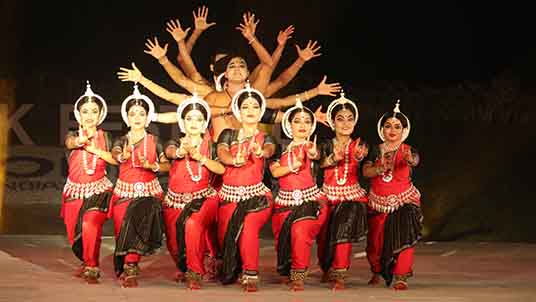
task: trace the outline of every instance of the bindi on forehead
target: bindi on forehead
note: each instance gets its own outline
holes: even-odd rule
[[[341,117],[339,118],[349,119],[353,119],[353,114],[350,112],[339,112],[338,114],[337,112],[336,118],[337,118]]]
[[[400,125],[402,124],[400,120],[396,118],[390,118],[385,122],[386,126],[387,124],[394,125]]]
[[[129,113],[141,113],[141,112],[145,113],[145,108],[141,107],[143,106],[138,106],[136,105],[132,107],[131,107],[129,111]]]

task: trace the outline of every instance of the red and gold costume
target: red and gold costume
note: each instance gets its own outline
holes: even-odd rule
[[[82,147],[71,150],[68,156],[68,177],[63,191],[61,213],[66,227],[68,239],[76,256],[83,262],[85,266],[95,268],[99,266],[99,259],[102,231],[102,227],[106,219],[113,185],[106,176],[106,162],[97,156],[86,151]],[[110,134],[98,129],[90,140],[98,149],[109,151],[111,143]],[[69,132],[68,136],[77,137],[78,132]]]
[[[277,272],[283,276],[289,276],[291,281],[305,279],[309,265],[312,244],[326,221],[328,213],[327,200],[318,188],[311,172],[311,160],[306,154],[308,148],[301,144],[283,152],[278,162],[282,166],[292,167],[292,162],[298,157],[303,157],[303,165],[296,171],[278,178],[280,190],[275,200],[275,207],[272,219],[272,228],[274,235],[277,254]]]
[[[329,279],[344,279],[346,272],[350,266],[351,258],[352,243],[365,239],[367,228],[367,192],[359,185],[359,175],[361,159],[357,159],[351,152],[361,140],[350,140],[346,145],[344,151],[344,158],[335,164],[324,168],[324,180],[322,190],[329,201],[330,207],[329,221],[323,233],[319,250],[322,270],[329,273]],[[321,145],[321,162],[334,152],[334,141],[330,140]]]
[[[166,241],[169,252],[179,269],[193,279],[200,279],[205,273],[203,262],[206,248],[206,230],[217,221],[218,201],[216,191],[210,186],[212,175],[209,169],[189,157],[174,159],[169,173],[168,189],[163,206],[163,214],[166,227]],[[207,135],[203,140],[199,148],[200,154],[210,159],[216,158],[211,138]],[[167,145],[175,145],[178,149],[181,144],[177,141],[170,141]]]
[[[388,173],[371,178],[369,197],[369,208],[367,246],[367,257],[373,273],[382,275],[389,286],[394,276],[395,280],[405,282],[412,274],[414,247],[421,235],[423,217],[420,207],[420,193],[413,184],[411,178],[411,172],[412,168],[404,158],[404,152],[411,146],[402,143],[396,151],[382,152],[379,145],[371,149],[367,161],[379,165],[386,158],[393,159],[393,169]],[[412,152],[416,166],[418,163],[418,155],[413,149]]]
[[[112,195],[110,216],[114,221],[116,244],[114,255],[115,271],[118,277],[126,270],[133,270],[125,272],[128,275],[137,275],[138,268],[137,264],[142,256],[151,254],[161,246],[162,236],[164,227],[163,223],[161,202],[163,195],[163,191],[158,181],[156,173],[141,166],[139,157],[144,156],[150,164],[156,162],[162,153],[162,147],[158,142],[158,138],[148,133],[141,140],[133,145],[127,145],[128,137],[124,136],[115,141],[113,148],[121,150],[125,144],[131,153],[131,157],[120,163],[119,175]]]
[[[222,282],[226,284],[233,283],[241,272],[243,273],[243,281],[253,280],[257,279],[259,260],[259,232],[263,225],[267,222],[271,215],[273,202],[270,189],[263,184],[264,164],[265,160],[263,156],[258,157],[249,153],[246,163],[240,167],[232,166],[227,166],[223,177],[223,184],[218,194],[220,202],[218,213],[218,237],[223,254]],[[252,138],[239,139],[240,130],[225,129],[220,135],[218,145],[228,146],[233,158],[240,152],[247,152],[253,139],[258,145],[273,144],[272,138],[259,131]]]

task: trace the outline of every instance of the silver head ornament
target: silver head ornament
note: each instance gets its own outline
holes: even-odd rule
[[[155,108],[154,104],[148,96],[141,94],[138,88],[137,83],[135,83],[133,89],[133,93],[129,96],[122,102],[121,109],[121,115],[124,122],[129,128],[130,126],[128,120],[128,114],[126,110],[126,106],[128,102],[134,99],[140,102],[144,102],[148,105],[147,120],[145,126],[147,128],[153,119],[154,121],[155,112]]]
[[[101,110],[98,122],[97,121],[97,126],[101,124],[105,119],[107,115],[108,111],[107,104],[105,100],[100,96],[94,93],[91,88],[89,81],[86,81],[86,90],[84,94],[78,98],[74,105],[74,115],[76,120],[80,125],[81,123],[81,118],[80,113],[78,107],[79,102],[83,100],[84,98],[88,97],[90,98],[88,102],[92,102],[94,98],[95,99],[98,100],[101,104]]]
[[[248,82],[246,82],[245,88],[240,90],[233,96],[231,105],[233,114],[238,121],[242,122],[240,114],[240,107],[238,103],[238,101],[242,94],[247,94],[252,97],[255,94],[259,96],[261,100],[261,111],[259,117],[259,122],[262,117],[266,109],[266,100],[262,93],[259,91],[251,87],[248,80]]]
[[[300,99],[297,99],[296,102],[295,106],[291,107],[285,111],[285,112],[282,119],[282,127],[283,131],[287,137],[292,138],[293,138],[293,135],[291,125],[292,121],[290,120],[290,116],[293,112],[297,110],[301,111],[305,111],[309,112],[313,119],[311,128],[310,133],[307,135],[310,136],[315,132],[317,122],[314,113],[308,108],[303,106],[303,105]]]
[[[393,113],[392,117],[396,117],[396,115],[400,115],[407,120],[407,127],[403,129],[402,137],[401,142],[403,142],[406,140],[410,133],[411,127],[410,121],[405,114],[403,114],[400,110],[400,100],[398,99],[393,110]],[[381,124],[382,121],[387,114],[383,114],[378,121],[377,126],[377,131],[379,136],[382,141],[385,141],[385,138],[383,134],[383,128]]]
[[[359,112],[357,107],[354,102],[345,97],[345,92],[341,90],[340,97],[332,101],[328,107],[326,115],[327,119],[327,121],[331,129],[333,130],[335,129],[335,125],[334,120],[335,120],[335,116],[333,116],[333,109],[338,105],[349,106],[353,107],[353,108],[355,112],[354,121],[354,126],[357,122],[359,117]]]
[[[177,117],[179,128],[182,133],[186,133],[186,128],[184,123],[184,119],[182,117],[183,112],[186,107],[191,104],[196,104],[203,107],[205,110],[207,114],[206,119],[202,126],[203,128],[202,132],[204,133],[206,130],[208,126],[211,117],[210,108],[207,102],[201,98],[198,97],[197,93],[194,93],[191,97],[185,100],[178,106],[177,111]]]

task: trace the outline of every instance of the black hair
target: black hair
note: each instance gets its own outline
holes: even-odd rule
[[[129,100],[127,104],[126,105],[126,112],[128,113],[131,107],[136,106],[140,106],[144,108],[147,114],[149,113],[149,105],[144,100],[136,98],[132,98],[134,99]]]
[[[327,117],[330,118],[333,120],[335,120],[335,118],[338,112],[342,110],[348,110],[354,115],[354,121],[357,114],[357,113],[354,106],[343,104],[338,104],[332,109],[331,113],[331,117]]]
[[[188,112],[192,111],[193,110],[199,110],[202,114],[205,120],[207,120],[208,114],[204,106],[201,105],[197,103],[189,103],[183,110],[181,116],[182,119],[184,119]]]
[[[92,102],[97,104],[99,111],[101,111],[103,106],[102,102],[100,100],[93,96],[83,96],[85,97],[81,98],[77,105],[77,109],[79,112],[81,108],[84,104]]]
[[[405,116],[399,113],[387,112],[382,116],[382,118],[380,122],[381,127],[385,127],[384,126],[388,119],[393,118],[394,118],[398,119],[401,123],[403,127],[403,128],[407,128],[408,124],[408,121]]]
[[[307,113],[310,116],[311,120],[314,120],[314,115],[312,111],[305,107],[304,108],[298,109],[293,110],[289,115],[289,122],[293,122],[292,121],[297,114],[303,112]]]
[[[243,91],[239,96],[237,101],[238,105],[238,108],[240,108],[243,102],[250,97],[256,100],[261,108],[262,106],[263,100],[262,102],[262,97],[258,92],[252,91]]]

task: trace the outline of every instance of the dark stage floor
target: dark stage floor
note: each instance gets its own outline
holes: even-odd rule
[[[112,238],[105,237],[101,251],[101,265],[104,275],[100,285],[88,285],[70,276],[78,263],[63,236],[0,235],[0,301],[97,301],[101,302],[112,301],[254,301],[308,301],[474,301],[536,301],[536,290],[533,285],[536,280],[536,244],[456,242],[441,243],[427,242],[419,244],[417,249],[414,278],[410,280],[410,291],[398,292],[382,286],[372,288],[366,285],[369,275],[369,271],[361,244],[355,246],[355,252],[347,289],[340,292],[332,292],[319,282],[320,273],[317,265],[312,265],[305,292],[290,293],[285,286],[278,284],[278,277],[274,270],[275,256],[272,242],[263,239],[261,249],[261,284],[259,293],[245,294],[236,285],[224,286],[213,283],[205,283],[202,290],[194,292],[185,290],[183,285],[172,282],[174,268],[165,248],[155,255],[144,258],[141,264],[142,272],[139,289],[122,289],[112,274],[112,255],[114,243]]]

